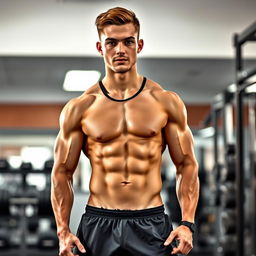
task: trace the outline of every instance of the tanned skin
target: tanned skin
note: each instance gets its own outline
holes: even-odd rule
[[[73,202],[72,177],[77,166],[81,150],[90,160],[92,171],[89,188],[90,193],[88,205],[110,209],[124,209],[137,210],[159,206],[163,204],[160,194],[162,187],[160,171],[162,154],[167,144],[172,161],[176,165],[177,193],[182,213],[182,220],[194,222],[195,214],[199,192],[198,165],[194,154],[192,134],[187,124],[186,110],[183,102],[175,93],[165,90],[158,84],[148,79],[142,92],[131,100],[120,102],[110,100],[101,91],[98,83],[94,85],[83,94],[67,103],[60,116],[60,131],[55,142],[55,161],[52,174],[52,184],[51,199],[57,225],[57,229],[60,245],[59,256],[74,256],[71,249],[76,245],[81,252],[85,252],[85,249],[76,236],[70,232],[69,225],[70,215]],[[140,88],[143,78],[137,71],[137,54],[143,49],[143,40],[139,39],[133,23],[122,25],[109,25],[103,29],[100,42],[97,42],[97,50],[104,57],[106,75],[103,80],[104,85],[110,93],[110,96],[116,99],[125,99],[135,94]],[[180,226],[171,232],[164,245],[168,245],[176,238],[179,242],[178,247],[173,250],[171,254],[187,254],[192,248],[192,234],[189,228],[185,226]]]

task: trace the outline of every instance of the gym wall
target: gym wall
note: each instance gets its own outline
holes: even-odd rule
[[[58,121],[61,110],[65,104],[0,104],[0,116],[5,118],[0,118],[0,129],[5,129],[9,128],[14,129],[24,129],[28,128],[43,129],[58,129],[59,127]],[[197,129],[201,128],[202,122],[208,114],[210,110],[210,105],[202,104],[204,105],[186,105],[187,110],[188,114],[188,122],[189,126],[193,129]]]

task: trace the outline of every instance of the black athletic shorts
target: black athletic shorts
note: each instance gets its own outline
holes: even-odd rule
[[[164,205],[157,207],[140,210],[113,210],[95,207],[87,205],[78,228],[77,235],[86,250],[86,253],[81,253],[75,248],[74,253],[83,256],[140,256],[170,256],[174,243],[168,246],[163,245],[173,228],[170,220],[167,214],[164,213]]]

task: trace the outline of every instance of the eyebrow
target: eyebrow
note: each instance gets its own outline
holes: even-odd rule
[[[105,41],[111,41],[109,40],[117,41],[121,41],[125,40],[134,39],[135,41],[135,37],[132,36],[122,39],[119,40],[115,38],[106,38]]]

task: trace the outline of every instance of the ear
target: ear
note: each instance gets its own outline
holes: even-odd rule
[[[98,41],[96,44],[97,51],[102,55],[103,55],[102,46],[101,42]]]
[[[138,44],[137,54],[138,53],[140,53],[143,48],[144,44],[144,43],[143,39],[139,39]]]

